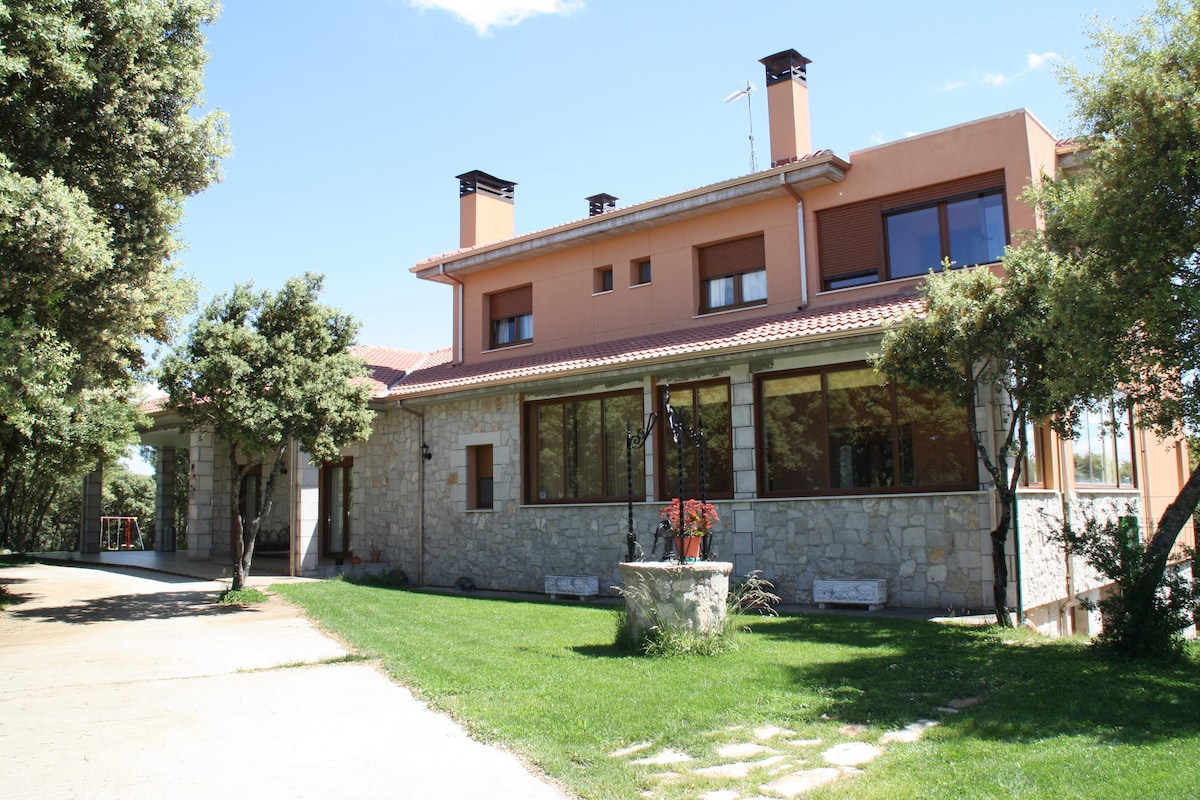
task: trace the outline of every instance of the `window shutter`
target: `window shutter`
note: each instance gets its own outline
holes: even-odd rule
[[[744,272],[765,269],[765,245],[763,233],[754,236],[699,248],[699,274],[701,281]]]
[[[495,321],[532,313],[532,285],[508,290],[490,295],[490,320]]]
[[[880,211],[885,212],[900,208],[953,199],[959,196],[968,195],[995,189],[1003,189],[1005,185],[1004,170],[999,170],[949,182],[930,186],[889,196],[880,200]]]
[[[882,225],[879,202],[871,200],[817,212],[818,257],[823,281],[872,270],[878,272],[883,265]]]

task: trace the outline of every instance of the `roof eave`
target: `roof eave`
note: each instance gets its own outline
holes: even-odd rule
[[[756,202],[776,196],[785,196],[844,180],[851,165],[831,152],[786,166],[600,215],[540,232],[421,263],[409,270],[422,279],[445,283],[454,283],[448,274],[464,275],[538,255],[542,255],[593,242]]]

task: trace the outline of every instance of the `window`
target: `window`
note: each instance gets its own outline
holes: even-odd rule
[[[490,330],[489,349],[531,342],[533,337],[532,286],[526,286],[490,295],[488,299]]]
[[[468,509],[493,509],[493,448],[491,444],[470,446],[467,451],[468,493]]]
[[[613,291],[613,271],[611,265],[594,270],[593,293],[595,294]]]
[[[1002,170],[817,212],[818,251],[823,289],[827,291],[888,280],[922,275],[941,268],[942,261],[947,258],[961,267],[1001,261],[1007,238],[1004,195],[1005,177]]]
[[[631,275],[630,286],[649,284],[652,280],[651,259],[647,258],[631,262]]]
[[[525,462],[527,503],[576,502],[625,502],[629,491],[626,455],[627,423],[638,429],[643,422],[642,390],[628,392],[526,403],[525,410]],[[632,459],[634,499],[644,499],[645,473],[644,458],[636,454]]]
[[[1073,443],[1073,450],[1076,484],[1115,487],[1134,487],[1134,461],[1128,414],[1116,408],[1114,403],[1108,402],[1095,409],[1087,411],[1082,417],[1077,438]]]
[[[1046,431],[1044,426],[1027,421],[1025,425],[1025,435],[1027,447],[1022,469],[1021,484],[1027,486],[1044,486],[1045,482],[1043,456]]]
[[[701,283],[701,313],[760,304],[765,304],[767,297],[766,270],[764,236],[760,235],[698,248],[699,272]]]
[[[728,381],[720,381],[686,384],[671,384],[660,389],[658,402],[661,409],[669,392],[671,406],[681,411],[683,426],[694,429],[702,422],[705,438],[704,488],[707,498],[733,497],[732,433],[730,393]],[[680,450],[672,438],[670,427],[665,417],[658,422],[659,430],[657,444],[659,485],[658,493],[661,500],[679,496],[680,476]],[[682,444],[684,491],[685,497],[698,497],[700,493],[700,453],[694,442],[684,440]]]
[[[348,458],[342,461],[329,463],[321,468],[319,496],[319,505],[321,520],[321,532],[324,555],[331,557],[342,557],[348,555],[351,549],[351,503],[353,458]]]
[[[761,496],[972,488],[977,484],[975,453],[967,427],[966,410],[952,405],[930,391],[895,385],[869,367],[759,376],[757,384],[759,411],[759,492]]]
[[[888,274],[892,279],[926,274],[930,270],[940,270],[945,259],[960,267],[998,262],[1002,259],[1006,240],[1002,191],[996,190],[991,192],[914,209],[892,212],[884,216],[887,246]]]

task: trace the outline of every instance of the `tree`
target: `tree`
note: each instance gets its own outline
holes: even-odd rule
[[[227,445],[232,480],[229,500],[235,527],[232,538],[236,566],[231,589],[242,589],[249,574],[257,532],[272,508],[277,480],[283,470],[288,447],[297,446],[317,463],[335,460],[344,446],[369,436],[373,414],[368,408],[369,390],[359,379],[366,375],[365,362],[349,353],[358,327],[351,317],[317,302],[324,279],[312,274],[290,279],[278,293],[254,291],[251,284],[239,284],[230,295],[218,297],[204,309],[187,334],[186,342],[163,360],[158,373],[160,382],[190,430],[205,429]],[[259,512],[252,520],[243,518],[246,477],[254,468],[269,468]]]
[[[1200,99],[1200,2],[1160,2],[1124,31],[1101,27],[1091,33],[1099,55],[1099,69],[1091,74],[1069,65],[1063,74],[1083,131],[1079,141],[1087,156],[1085,169],[1045,184],[1036,197],[1046,219],[1045,244],[1070,262],[1076,277],[1072,336],[1079,344],[1073,369],[1096,385],[1120,385],[1126,406],[1138,409],[1140,422],[1166,437],[1200,425]],[[1200,500],[1200,468],[1196,468],[1159,520],[1146,547],[1148,555],[1124,590],[1135,602],[1152,603],[1179,535]]]
[[[0,511],[4,541],[28,541],[30,530],[9,528],[46,512],[61,478],[73,479],[118,454],[132,441],[137,415],[130,410],[144,362],[142,344],[167,341],[174,323],[191,304],[191,284],[175,276],[176,233],[185,200],[219,178],[219,159],[229,150],[221,112],[199,113],[205,59],[202,28],[216,19],[214,0],[11,0],[0,5],[0,350],[6,366],[0,370]]]
[[[1021,469],[1027,451],[1026,422],[1064,411],[1058,387],[1068,354],[1062,351],[1054,332],[1060,320],[1045,303],[1047,288],[1061,262],[1042,248],[1008,249],[1004,263],[1009,275],[1005,281],[987,269],[953,270],[948,262],[941,273],[932,273],[921,287],[925,308],[923,314],[908,314],[885,331],[880,352],[872,357],[873,366],[911,386],[934,390],[968,411],[968,429],[980,459],[991,478],[999,508],[997,525],[990,533],[993,560],[993,604],[998,625],[1009,626],[1007,594],[1008,572],[1005,551]],[[980,431],[975,409],[991,407],[991,399],[1006,403],[1004,416]]]

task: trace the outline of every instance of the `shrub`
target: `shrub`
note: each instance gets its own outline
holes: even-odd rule
[[[1182,631],[1194,623],[1200,586],[1182,570],[1169,566],[1157,583],[1150,579],[1155,569],[1154,561],[1141,541],[1137,519],[1130,515],[1115,520],[1099,521],[1089,518],[1083,531],[1077,533],[1067,521],[1060,538],[1070,554],[1082,556],[1092,567],[1117,584],[1116,592],[1098,603],[1085,600],[1082,604],[1090,610],[1099,609],[1103,628],[1095,643],[1119,655],[1143,658],[1175,658],[1182,654],[1184,646]]]

